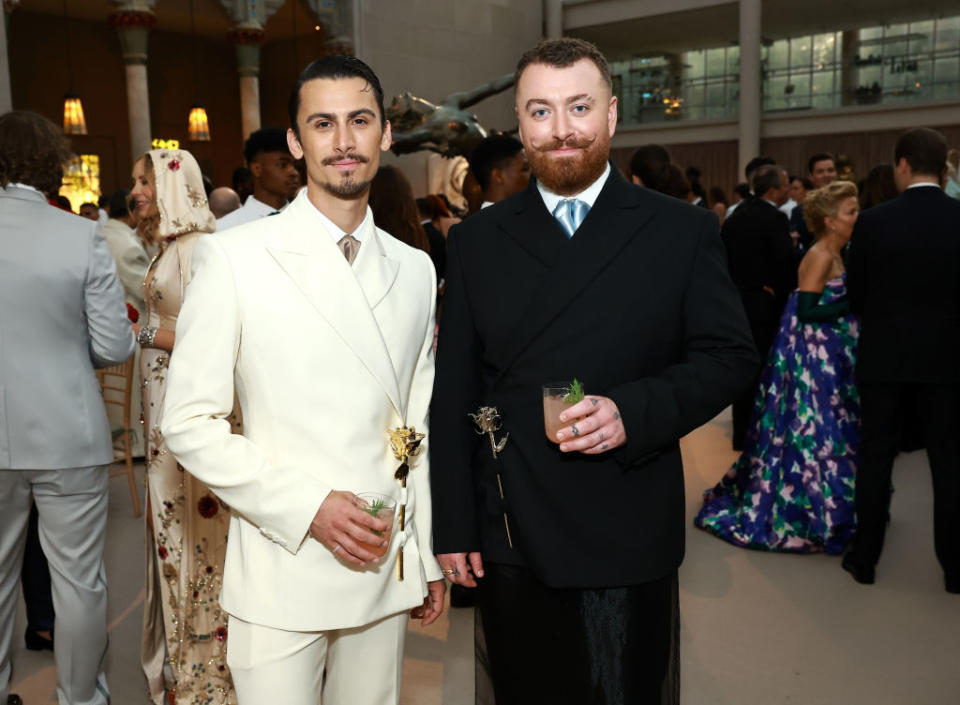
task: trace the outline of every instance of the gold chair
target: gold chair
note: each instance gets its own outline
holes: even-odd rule
[[[140,502],[133,467],[131,443],[131,396],[134,374],[135,355],[131,357],[123,364],[97,370],[97,374],[105,404],[120,407],[122,414],[122,426],[111,429],[114,440],[122,438],[126,468],[109,474],[111,478],[127,474],[135,514],[138,518],[141,513]]]

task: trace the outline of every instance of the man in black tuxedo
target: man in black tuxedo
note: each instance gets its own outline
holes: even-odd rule
[[[838,173],[833,155],[829,153],[818,153],[811,156],[808,161],[809,180],[814,189],[821,188],[836,180]],[[798,250],[798,262],[813,243],[814,236],[807,226],[802,201],[792,212],[790,218],[790,225]]]
[[[456,584],[476,585],[498,705],[521,703],[659,703],[677,640],[677,570],[684,553],[683,473],[678,439],[722,410],[751,379],[758,361],[739,297],[728,275],[714,214],[626,182],[607,161],[618,114],[606,59],[593,45],[575,38],[543,41],[523,55],[517,67],[516,104],[521,136],[535,179],[526,190],[472,216],[449,232],[447,314],[441,327],[430,434],[434,509],[434,548],[444,572]],[[552,438],[545,437],[541,387],[554,381],[580,379],[589,394],[559,417],[565,426]],[[468,415],[482,406],[497,408],[502,426],[490,436],[479,436]]]
[[[933,479],[935,549],[950,593],[960,593],[960,526],[955,519],[960,502],[960,372],[956,359],[960,344],[960,203],[944,194],[939,185],[946,166],[947,147],[943,135],[933,130],[921,128],[908,131],[899,139],[895,149],[895,178],[901,196],[862,212],[855,227],[847,265],[847,284],[851,310],[862,318],[856,374],[861,400],[861,439],[856,491],[857,532],[851,552],[844,557],[843,566],[859,583],[873,583],[884,540],[890,497],[891,470],[904,420],[909,413],[921,421]]]
[[[788,173],[779,165],[766,165],[758,168],[753,175],[752,190],[757,196],[746,201],[722,224],[721,235],[727,253],[730,275],[740,294],[760,360],[765,361],[776,334],[785,303],[790,293],[796,286],[797,276],[788,219],[779,208],[786,201],[789,184]],[[742,450],[760,374],[759,370],[752,384],[733,402],[733,449]]]

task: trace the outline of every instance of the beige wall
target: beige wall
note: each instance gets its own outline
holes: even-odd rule
[[[521,53],[540,39],[542,31],[542,3],[537,0],[355,0],[359,15],[356,22],[358,55],[371,66],[381,79],[388,105],[394,95],[407,91],[436,103],[451,93],[470,89],[513,70]],[[508,129],[515,126],[512,89],[476,105],[473,109],[485,127]],[[426,195],[428,157],[425,152],[399,157],[388,156],[386,161],[398,164],[410,178],[416,196]]]

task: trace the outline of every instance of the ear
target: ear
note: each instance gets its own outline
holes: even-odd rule
[[[304,154],[301,144],[293,129],[288,128],[286,136],[288,147],[292,156],[297,160],[303,158]]]
[[[383,130],[380,147],[381,151],[385,152],[389,150],[392,144],[392,128],[390,122],[386,120]]]
[[[258,159],[249,164],[249,168],[254,178],[259,178],[261,174],[262,170],[262,166]]]
[[[643,186],[643,183],[641,179],[636,175],[631,175],[630,178],[632,183],[639,186]]]
[[[608,107],[608,128],[609,136],[613,137],[616,130],[618,110],[618,103],[616,95],[612,96]]]

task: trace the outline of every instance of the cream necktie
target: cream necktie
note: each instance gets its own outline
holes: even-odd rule
[[[360,241],[355,238],[351,235],[347,234],[342,237],[337,243],[348,262],[352,265],[356,257],[361,245]]]

